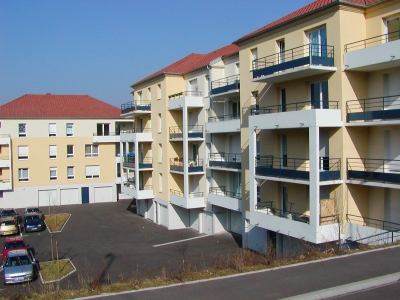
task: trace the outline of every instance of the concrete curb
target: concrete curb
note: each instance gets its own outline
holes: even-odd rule
[[[39,277],[43,285],[44,284],[49,283],[58,282],[62,280],[75,272],[76,272],[77,269],[76,268],[70,259],[63,259],[59,261],[65,261],[65,260],[69,261],[69,262],[72,266],[73,267],[73,271],[70,272],[59,279],[47,281],[44,281],[40,271],[39,272]]]
[[[68,222],[70,218],[72,215],[73,214],[68,214],[69,215],[62,228],[58,231],[51,231],[47,225],[46,221],[44,219],[44,221],[46,224],[46,229],[47,229],[49,233],[58,233],[62,232],[62,231]],[[61,213],[63,214],[67,214],[68,213]]]

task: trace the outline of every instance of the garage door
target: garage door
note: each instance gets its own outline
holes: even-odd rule
[[[95,197],[94,198],[94,202],[97,203],[112,202],[112,187],[95,187],[94,190]]]
[[[242,235],[242,214],[239,212],[234,211],[230,211],[230,231],[238,234]]]
[[[168,209],[166,205],[159,204],[160,210],[160,225],[162,225],[168,227]]]
[[[208,235],[213,234],[213,218],[212,214],[208,212],[205,212],[201,215],[203,215],[203,232]]]
[[[72,189],[61,189],[61,205],[75,204],[79,204],[79,190],[76,188]]]
[[[55,189],[53,190],[39,190],[38,193],[38,206],[42,207],[45,206],[50,206],[59,205],[59,202],[57,198],[57,194]]]
[[[199,220],[200,210],[198,209],[190,209],[189,212],[190,213],[189,218],[190,228],[194,229],[194,230],[198,231],[200,230],[199,225]]]

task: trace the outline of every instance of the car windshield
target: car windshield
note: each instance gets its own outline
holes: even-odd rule
[[[4,266],[7,267],[12,267],[25,265],[29,265],[30,263],[29,259],[27,255],[20,255],[18,256],[8,257],[5,262]]]
[[[27,208],[26,211],[26,213],[30,213],[34,212],[39,213],[39,209],[37,208]]]
[[[2,216],[12,216],[16,214],[15,211],[11,210],[3,210],[1,213]]]
[[[7,226],[14,225],[15,224],[13,220],[8,220],[6,221],[2,221],[0,225],[1,226]]]
[[[21,241],[18,241],[14,242],[10,242],[5,244],[5,249],[9,250],[10,249],[25,248],[25,246],[23,242]]]
[[[29,223],[32,222],[40,222],[40,218],[37,216],[26,216],[25,218],[25,222]]]

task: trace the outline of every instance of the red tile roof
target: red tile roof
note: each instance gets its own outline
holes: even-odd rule
[[[55,118],[79,118],[98,119],[102,118],[107,119],[113,119],[120,118],[120,109],[114,106],[87,95],[63,95],[41,94],[26,94],[1,106],[0,107],[0,118]]]
[[[239,51],[238,45],[231,44],[211,52],[207,54],[199,54],[193,53],[185,57],[162,69],[144,78],[133,84],[132,87],[163,74],[171,74],[182,75],[203,67],[207,65],[213,60],[217,58],[235,53]]]
[[[256,35],[273,28],[303,16],[311,13],[317,10],[328,6],[332,4],[332,5],[342,3],[351,4],[359,6],[363,6],[365,7],[379,2],[386,1],[384,0],[317,0],[289,14],[266,25],[254,31],[249,33],[233,42],[238,43],[243,41]]]

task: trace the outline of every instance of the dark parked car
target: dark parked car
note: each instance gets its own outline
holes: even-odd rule
[[[42,218],[43,220],[44,218],[44,214],[40,211],[38,207],[26,207],[24,211],[24,215],[30,214],[31,213],[35,213],[39,214]]]
[[[23,223],[24,231],[27,232],[37,231],[41,231],[45,228],[44,223],[41,215],[36,213],[30,213],[25,215],[24,214]]]

